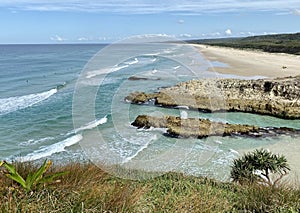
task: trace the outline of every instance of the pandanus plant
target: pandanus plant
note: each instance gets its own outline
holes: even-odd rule
[[[287,175],[290,168],[285,157],[283,156],[272,154],[269,150],[260,149],[246,154],[240,158],[234,160],[231,169],[231,177],[234,182],[245,183],[263,183],[271,186],[276,184],[279,180],[281,180],[283,176]]]
[[[6,161],[1,161],[0,163],[0,167],[4,167],[4,170],[2,170],[5,176],[13,180],[19,184],[26,192],[34,190],[37,187],[41,185],[46,183],[50,183],[54,181],[54,179],[60,176],[67,174],[69,172],[60,172],[48,175],[45,175],[45,174],[53,163],[49,160],[45,160],[44,162],[35,172],[31,171],[28,174],[26,178],[23,178],[18,172],[13,164],[9,163]]]

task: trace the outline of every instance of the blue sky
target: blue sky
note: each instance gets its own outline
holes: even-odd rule
[[[132,35],[151,34],[166,34],[180,39],[203,38],[232,37],[274,33],[292,33],[300,31],[300,0],[218,0],[214,1],[206,0],[86,0],[0,0],[0,43],[50,43],[99,42],[104,43],[117,41]]]

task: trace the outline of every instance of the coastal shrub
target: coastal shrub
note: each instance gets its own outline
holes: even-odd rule
[[[290,169],[286,159],[284,156],[276,155],[267,150],[261,149],[260,150],[256,150],[250,153],[246,154],[240,158],[233,161],[233,165],[231,167],[231,172],[230,174],[233,181],[243,184],[244,183],[262,183],[266,185],[273,186],[287,174]]]
[[[245,49],[256,49],[261,50],[266,52],[283,53],[293,54],[300,55],[300,33],[296,33],[294,34],[285,34],[269,35],[257,36],[253,36],[242,38],[230,38],[212,39],[192,40],[188,42],[195,43],[206,44],[216,46],[220,46],[236,48]]]
[[[41,184],[49,183],[53,181],[54,181],[54,179],[67,173],[68,172],[60,172],[45,176],[45,174],[48,170],[50,167],[52,163],[49,159],[49,161],[45,160],[43,164],[34,172],[33,171],[29,171],[26,178],[23,178],[19,173],[14,165],[5,161],[0,162],[0,167],[4,167],[4,170],[2,170],[5,176],[12,180],[16,182],[26,191],[31,191]]]

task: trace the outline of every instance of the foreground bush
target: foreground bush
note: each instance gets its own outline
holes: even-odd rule
[[[21,190],[15,190],[11,187],[15,182],[3,176],[0,177],[0,191],[1,199],[0,212],[181,212],[294,212],[298,212],[300,205],[300,190],[287,187],[268,187],[263,185],[251,186],[242,186],[231,183],[222,183],[209,179],[196,177],[186,176],[176,173],[169,173],[153,179],[138,181],[126,180],[117,178],[110,175],[93,165],[72,163],[67,166],[52,168],[51,173],[69,171],[69,173],[61,177],[61,181],[41,188],[32,193],[25,193]],[[34,166],[30,164],[17,164],[16,167],[22,176],[28,174]]]

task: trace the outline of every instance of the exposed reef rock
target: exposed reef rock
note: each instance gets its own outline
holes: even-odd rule
[[[180,83],[175,86],[161,89],[158,93],[148,94],[141,92],[136,92],[131,94],[124,99],[130,102],[138,104],[146,103],[153,98],[155,105],[167,107],[186,106],[192,109],[197,109],[209,112],[226,111],[236,111],[270,115],[277,117],[289,119],[300,119],[300,76],[290,77],[274,79],[245,80],[233,79],[211,79],[193,80],[186,82]]]
[[[132,76],[127,79],[133,81],[144,80],[160,80],[160,78],[150,78],[144,77]]]
[[[191,118],[183,119],[179,117],[169,116],[160,117],[156,117],[145,115],[139,115],[132,124],[134,126],[140,128],[148,128],[152,127],[157,128],[167,128],[167,132],[170,136],[175,137],[190,137],[201,138],[211,136],[223,136],[242,135],[251,137],[274,136],[278,134],[288,134],[292,135],[300,133],[300,131],[290,128],[260,128],[256,126],[223,123],[219,122],[212,122],[207,119],[203,119]]]

